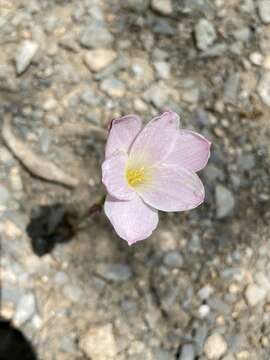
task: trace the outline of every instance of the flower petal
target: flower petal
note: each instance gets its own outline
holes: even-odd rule
[[[131,199],[135,196],[135,192],[129,186],[125,176],[126,166],[128,155],[123,152],[117,152],[105,160],[102,165],[102,181],[105,186],[108,193],[116,198],[120,200],[127,200]]]
[[[160,116],[153,119],[149,122],[136,138],[131,148],[130,153],[130,158],[139,163],[150,164],[155,164],[163,160],[171,151],[176,141],[179,125],[179,117],[175,112],[169,111],[164,113]]]
[[[172,151],[166,159],[165,161],[166,165],[171,165],[175,167],[185,168],[191,171],[197,172],[206,166],[210,156],[210,150],[211,144],[206,138],[199,134],[195,132],[186,130],[182,130],[179,134],[175,145]]]
[[[145,239],[151,235],[153,231],[157,226],[158,222],[158,212],[150,207],[146,204],[137,196],[130,201],[119,201],[115,199],[110,196],[107,196],[104,206],[104,210],[106,215],[109,219],[118,235],[125,240],[131,245],[136,242]]]
[[[142,198],[145,202],[154,208],[164,211],[183,211],[193,209],[202,203],[204,199],[204,186],[196,173],[193,173],[186,169],[182,168],[178,168],[176,169],[169,166],[161,165],[152,169],[151,180],[143,186],[135,190]]]
[[[114,120],[113,119],[106,146],[106,158],[111,155],[117,150],[122,150],[128,153],[130,147],[137,135],[140,131],[142,122],[141,118],[135,115],[128,115]]]

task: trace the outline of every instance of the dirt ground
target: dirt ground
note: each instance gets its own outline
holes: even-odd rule
[[[66,0],[0,0],[0,126],[3,131],[4,117],[10,113],[12,133],[42,161],[49,161],[81,184],[77,187],[71,188],[46,181],[31,174],[6,145],[4,139],[0,138],[0,167],[1,317],[8,320],[28,338],[40,360],[196,360],[201,359],[246,360],[270,360],[270,354],[270,127],[270,2],[247,0]],[[200,174],[206,189],[206,203],[191,212],[161,214],[159,227],[149,239],[130,247],[117,236],[101,210],[74,228],[74,224],[100,191],[101,163],[104,158],[105,131],[111,119],[124,114],[136,113],[146,121],[170,108],[180,114],[182,126],[200,132],[213,143],[210,163]],[[58,229],[48,234],[47,223]]]

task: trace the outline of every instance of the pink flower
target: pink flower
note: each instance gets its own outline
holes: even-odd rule
[[[129,115],[113,120],[106,147],[106,158],[102,165],[102,180],[108,193],[104,206],[105,213],[111,222],[117,234],[131,245],[150,236],[158,223],[158,210],[169,212],[174,211],[183,211],[193,209],[204,201],[204,187],[196,172],[204,168],[209,159],[211,143],[202,136],[194,132],[186,130],[179,130],[179,118],[176,113],[169,111],[153,119],[142,129],[142,121],[137,115]]]

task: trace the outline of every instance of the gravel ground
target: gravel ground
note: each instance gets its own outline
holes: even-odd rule
[[[12,130],[36,153],[86,183],[84,190],[73,190],[32,177],[0,140],[0,220],[2,289],[0,315],[19,329],[31,342],[40,360],[207,360],[270,360],[270,209],[270,130],[269,126],[270,102],[270,2],[266,0],[55,0],[0,0],[0,127],[5,112],[12,113]],[[89,203],[100,178],[100,164],[103,158],[104,139],[91,131],[93,125],[105,128],[111,119],[122,114],[137,113],[147,120],[166,109],[172,109],[181,114],[183,126],[200,132],[213,142],[211,161],[201,175],[206,187],[206,204],[188,213],[162,214],[159,228],[150,239],[130,247],[116,236],[103,214],[96,214],[74,233],[70,241],[43,249],[41,243],[33,243],[27,233],[31,220],[41,212],[40,205],[60,214],[54,204],[76,204],[78,213],[89,197]]]

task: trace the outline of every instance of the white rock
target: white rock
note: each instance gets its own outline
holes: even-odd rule
[[[222,335],[215,333],[217,334],[213,334],[207,338],[207,339],[204,346],[204,351],[206,355],[209,360],[217,360],[221,358],[226,352],[228,347],[226,342]]]
[[[110,64],[114,61],[115,61],[117,57],[117,53],[113,50],[107,49],[97,49],[95,50],[91,50],[86,53],[84,57],[84,59],[85,63],[90,70],[96,72],[100,71],[104,69]]]
[[[106,325],[94,327],[90,328],[83,337],[79,340],[79,346],[85,354],[91,358],[91,360],[111,360],[116,359],[117,348],[115,340],[113,333],[113,329],[112,324],[106,324]]]
[[[268,71],[262,75],[257,88],[258,93],[261,98],[261,100],[266,104],[264,105],[270,106],[270,72]]]
[[[270,1],[268,0],[260,0],[258,3],[258,9],[259,15],[263,23],[268,24],[270,23]]]
[[[255,284],[251,284],[246,288],[245,295],[246,299],[249,305],[251,306],[255,306],[261,302],[262,301],[263,301],[267,294],[266,290],[263,288]]]
[[[200,318],[204,318],[208,316],[210,312],[210,307],[206,304],[204,304],[200,306],[198,310],[198,314]]]
[[[222,185],[218,184],[216,187],[215,191],[215,195],[217,212],[217,218],[221,219],[222,218],[229,216],[232,212],[234,208],[235,204],[235,202],[233,194],[230,190],[226,188]]]
[[[152,9],[158,12],[163,15],[169,15],[173,13],[173,9],[171,0],[152,0],[151,3],[151,5]]]
[[[34,315],[36,307],[35,302],[35,298],[33,294],[31,293],[27,293],[21,297],[17,306],[16,311],[14,317],[14,323],[17,327],[21,325],[27,321]]]
[[[154,63],[155,68],[159,77],[162,79],[169,79],[170,75],[170,67],[169,63],[168,63],[164,61],[158,61]]]
[[[260,66],[262,65],[263,61],[263,55],[261,53],[257,52],[252,52],[254,53],[251,53],[249,57],[251,62],[255,65]]]
[[[217,36],[216,33],[215,29],[211,22],[210,22],[206,19],[201,19],[197,24],[195,27],[195,33],[196,43],[198,48],[203,51],[207,50],[214,42]]]
[[[22,74],[28,67],[30,65],[33,58],[37,52],[39,45],[35,42],[30,40],[26,40],[21,43],[21,44],[19,48],[15,57],[16,70],[18,75]]]

